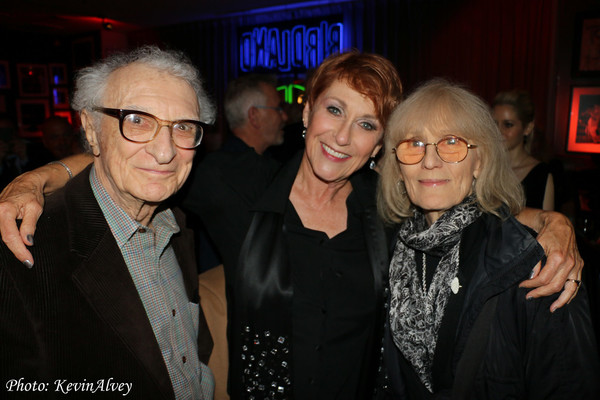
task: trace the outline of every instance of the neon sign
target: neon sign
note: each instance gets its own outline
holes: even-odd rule
[[[301,95],[305,92],[305,88],[303,85],[295,84],[287,84],[289,85],[284,85],[277,87],[277,91],[283,91],[284,95],[284,101],[289,104],[294,104],[294,88],[301,93],[296,97],[296,103],[301,104]]]
[[[329,54],[343,50],[344,46],[343,39],[343,23],[330,23],[323,21],[317,26],[297,25],[289,29],[281,29],[274,27],[255,27],[251,31],[243,32],[240,37],[239,48],[240,67],[242,71],[247,72],[260,68],[282,72],[287,72],[297,69],[307,70],[320,64]]]

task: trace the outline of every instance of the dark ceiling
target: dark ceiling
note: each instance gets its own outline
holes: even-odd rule
[[[112,24],[115,31],[127,31],[213,18],[229,14],[252,10],[298,3],[315,3],[317,1],[283,0],[164,0],[2,0],[7,3],[0,7],[0,27],[10,30],[37,32],[67,35],[97,30],[101,28],[103,20]]]

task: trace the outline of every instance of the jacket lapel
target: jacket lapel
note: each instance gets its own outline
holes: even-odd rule
[[[378,177],[375,172],[363,169],[354,174],[351,178],[353,189],[361,205],[363,212],[361,216],[364,235],[366,240],[367,248],[374,278],[375,291],[378,295],[378,300],[377,309],[381,309],[384,300],[384,296],[380,296],[381,291],[387,286],[389,263],[388,255],[389,251],[387,245],[388,241],[384,225],[378,215],[375,201],[376,185]]]
[[[118,337],[123,341],[157,385],[159,392],[166,398],[175,398],[168,372],[143,305],[115,240],[93,195],[89,181],[89,169],[72,180],[71,184],[79,187],[69,190],[66,196],[71,243],[70,248],[81,262],[73,271],[72,278],[100,319],[113,329]]]
[[[174,215],[180,228],[181,232],[173,236],[172,241],[172,245],[181,269],[189,301],[199,304],[200,300],[198,288],[198,274],[194,246],[193,233],[186,226],[185,217],[184,213],[178,208],[173,208]],[[198,355],[201,362],[207,365],[214,345],[202,307],[199,307],[198,346]],[[183,233],[187,231],[190,231],[186,234]]]

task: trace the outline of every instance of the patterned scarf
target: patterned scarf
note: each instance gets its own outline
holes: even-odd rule
[[[411,364],[423,383],[429,391],[433,393],[432,380],[432,368],[438,332],[451,291],[451,282],[458,274],[460,238],[463,230],[480,216],[481,212],[475,202],[475,195],[466,197],[462,202],[446,212],[432,225],[428,227],[423,213],[419,211],[402,223],[390,268],[390,286],[391,292],[390,321],[393,338],[396,345]],[[417,272],[415,257],[415,250],[441,258],[427,292],[424,293],[421,278]]]

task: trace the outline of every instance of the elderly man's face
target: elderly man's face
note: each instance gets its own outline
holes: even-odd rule
[[[95,165],[99,179],[112,197],[131,217],[136,218],[142,205],[159,203],[171,196],[183,185],[190,172],[195,151],[178,148],[174,144],[168,127],[162,127],[154,140],[147,143],[134,143],[127,140],[120,135],[118,119],[102,115],[99,132],[93,128],[90,118],[82,115],[88,140],[95,156]],[[178,78],[144,65],[133,64],[116,71],[110,76],[103,103],[97,105],[102,107],[145,111],[165,120],[198,119],[199,107],[195,93],[187,83]]]

